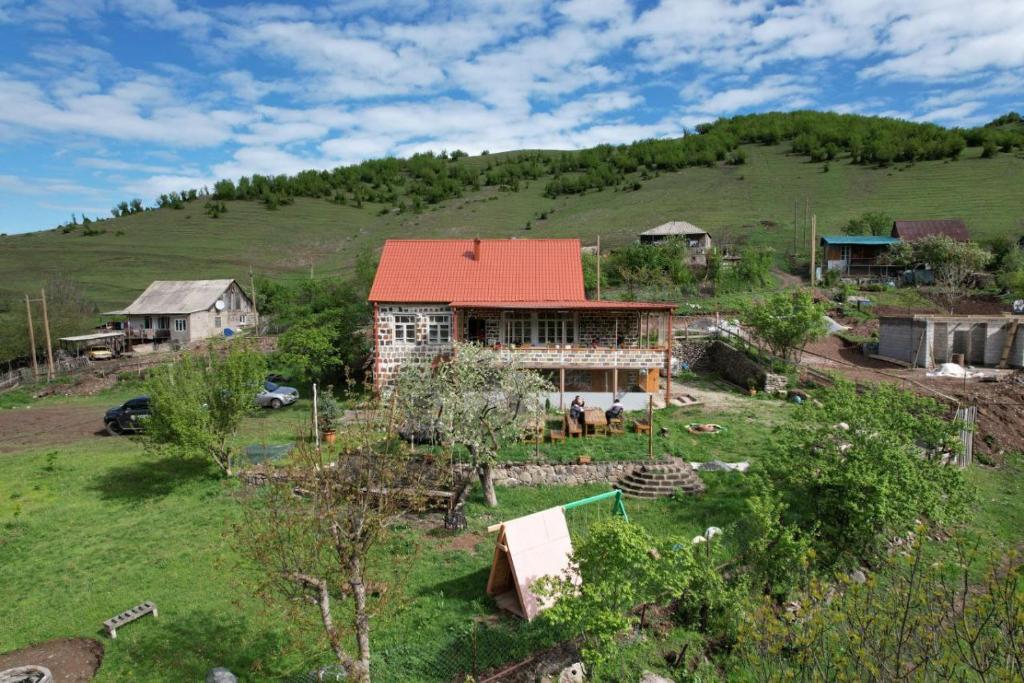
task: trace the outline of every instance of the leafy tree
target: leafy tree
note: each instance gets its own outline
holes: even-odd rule
[[[266,372],[265,358],[253,349],[237,343],[220,352],[212,346],[204,352],[185,353],[178,361],[155,368],[144,385],[150,400],[151,414],[142,436],[147,447],[158,452],[169,452],[185,457],[208,457],[229,476],[232,471],[232,460],[235,448],[231,441],[243,419],[257,410],[254,398],[262,385]]]
[[[918,537],[905,552],[888,557],[878,573],[869,575],[862,584],[845,579],[832,589],[818,582],[795,602],[796,612],[781,618],[777,606],[767,600],[745,620],[735,652],[737,667],[745,672],[745,681],[814,680],[930,681],[934,680],[1019,681],[1024,675],[1024,585],[1020,555],[1013,551],[1007,558],[966,548],[958,538],[955,551],[935,559],[934,549]]]
[[[974,242],[958,242],[945,235],[931,235],[912,242],[901,242],[890,246],[888,258],[891,262],[902,265],[924,264],[931,268],[934,278],[936,292],[952,314],[956,303],[964,297],[967,293],[964,283],[968,276],[985,268],[992,255]]]
[[[619,658],[618,636],[640,623],[640,617],[634,611],[635,607],[651,603],[663,604],[684,594],[695,583],[700,564],[689,541],[674,539],[657,544],[648,531],[617,516],[592,524],[584,539],[576,543],[571,559],[571,567],[565,576],[541,578],[532,587],[539,594],[555,603],[542,613],[543,619],[583,638],[582,656],[593,672],[599,672]]]
[[[326,327],[303,324],[289,328],[279,336],[278,345],[277,361],[292,369],[296,376],[307,382],[314,382],[339,376],[345,366],[345,356],[337,343],[336,330]]]
[[[1015,246],[1004,255],[999,269],[997,273],[997,283],[1014,298],[1024,298],[1024,252]]]
[[[585,290],[588,296],[593,296],[597,289],[598,276],[597,267],[598,256],[591,254],[582,254],[582,265]],[[608,284],[608,268],[607,263],[603,265],[601,275],[601,285],[602,289],[606,289]]]
[[[747,500],[747,515],[742,518],[737,532],[740,551],[736,560],[743,568],[753,587],[761,590],[764,594],[784,598],[794,590],[803,586],[809,574],[809,565],[813,556],[809,540],[796,525],[785,521],[786,504],[769,488]]]
[[[283,599],[285,605],[297,611],[304,606],[315,606],[331,651],[348,680],[369,682],[371,666],[371,619],[374,609],[369,596],[371,580],[384,569],[370,564],[370,552],[387,540],[396,521],[405,513],[421,509],[427,484],[436,473],[428,463],[412,458],[386,430],[389,411],[374,403],[361,412],[366,418],[337,440],[346,447],[310,448],[308,439],[297,439],[300,445],[292,459],[295,464],[263,486],[250,490],[246,514],[236,528],[234,538],[242,553],[263,568],[260,591],[265,597]],[[338,602],[350,609],[347,620],[355,647],[355,656],[344,646],[345,631],[335,621]],[[408,564],[397,560],[389,549],[390,570],[400,574]]]
[[[775,489],[792,512],[792,518],[813,545],[820,562],[826,566],[874,559],[884,548],[886,540],[909,531],[919,518],[947,524],[965,514],[971,495],[960,471],[943,463],[943,456],[959,449],[959,425],[946,419],[944,408],[932,400],[883,384],[859,392],[853,384],[842,382],[818,395],[818,402],[804,405],[779,432],[762,464],[766,482]]]
[[[514,354],[504,354],[472,344],[456,344],[450,358],[431,367],[427,364],[408,363],[401,368],[394,390],[397,414],[407,434],[424,436],[447,447],[461,446],[466,449],[483,487],[487,505],[497,506],[492,473],[492,467],[502,447],[522,436],[525,420],[538,418],[542,412],[541,393],[550,390],[550,384],[536,372],[519,366]]]
[[[827,332],[827,325],[824,319],[825,306],[815,302],[809,291],[803,290],[777,292],[764,299],[750,304],[743,309],[742,318],[744,324],[751,329],[754,335],[765,343],[773,354],[780,358],[791,359],[809,342],[819,338]]]
[[[769,248],[757,248],[749,247],[740,251],[739,259],[735,267],[735,276],[743,285],[757,287],[764,287],[771,284],[771,271],[773,260],[773,251]]]
[[[851,219],[843,229],[845,234],[850,235],[863,235],[886,236],[890,234],[893,222],[893,218],[883,212],[865,212],[861,216]]]

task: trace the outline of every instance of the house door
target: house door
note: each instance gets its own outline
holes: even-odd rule
[[[473,342],[478,342],[482,343],[486,341],[486,321],[483,319],[470,317],[467,321],[467,340]]]

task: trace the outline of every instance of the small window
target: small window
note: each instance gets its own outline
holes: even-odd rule
[[[245,314],[240,314],[239,317],[239,324],[246,324],[247,322],[247,315]]]
[[[399,314],[394,316],[395,342],[413,343],[416,341],[416,315],[410,314]]]
[[[182,318],[176,318],[174,322],[175,328],[176,331],[181,332],[185,331],[187,327],[186,319]]]
[[[450,341],[451,337],[451,316],[444,314],[442,315],[430,315],[428,323],[428,343],[446,343]]]
[[[146,316],[143,320],[143,328],[146,329],[152,329],[152,319],[150,316]]]
[[[157,326],[159,330],[170,330],[170,317],[159,317],[157,321]]]
[[[214,321],[214,327],[216,328],[220,328],[222,324],[222,320],[220,316],[215,316]]]

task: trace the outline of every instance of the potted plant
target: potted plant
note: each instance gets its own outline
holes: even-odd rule
[[[318,408],[318,426],[321,432],[322,437],[325,443],[332,444],[336,441],[336,426],[340,416],[340,407],[333,394],[333,386],[328,386],[326,391],[319,397]]]
[[[757,392],[756,385],[756,380],[752,377],[748,377],[747,384],[748,392],[750,396],[755,396]]]
[[[577,459],[577,463],[582,465],[585,464],[590,464],[592,461],[592,456],[585,454],[580,454]]]

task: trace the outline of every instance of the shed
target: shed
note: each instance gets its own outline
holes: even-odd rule
[[[880,262],[880,257],[886,253],[891,245],[900,242],[898,238],[886,236],[862,235],[825,235],[820,238],[820,244],[824,251],[823,262],[827,270],[835,270],[845,275],[883,275],[895,267]]]
[[[83,349],[88,349],[89,347],[102,345],[107,347],[116,354],[123,352],[125,334],[119,330],[110,332],[102,332],[59,338],[61,347],[77,355],[81,354]]]
[[[656,245],[671,239],[680,239],[685,242],[689,250],[689,264],[694,265],[704,265],[706,261],[706,255],[712,245],[710,235],[706,231],[686,221],[672,221],[640,233],[639,240],[641,244]]]
[[[556,507],[502,523],[496,543],[493,561],[486,590],[488,595],[493,596],[498,606],[530,621],[547,606],[531,589],[536,580],[546,576],[565,576],[571,569],[570,557],[573,549],[562,506]],[[579,575],[571,573],[574,583],[580,583]]]

